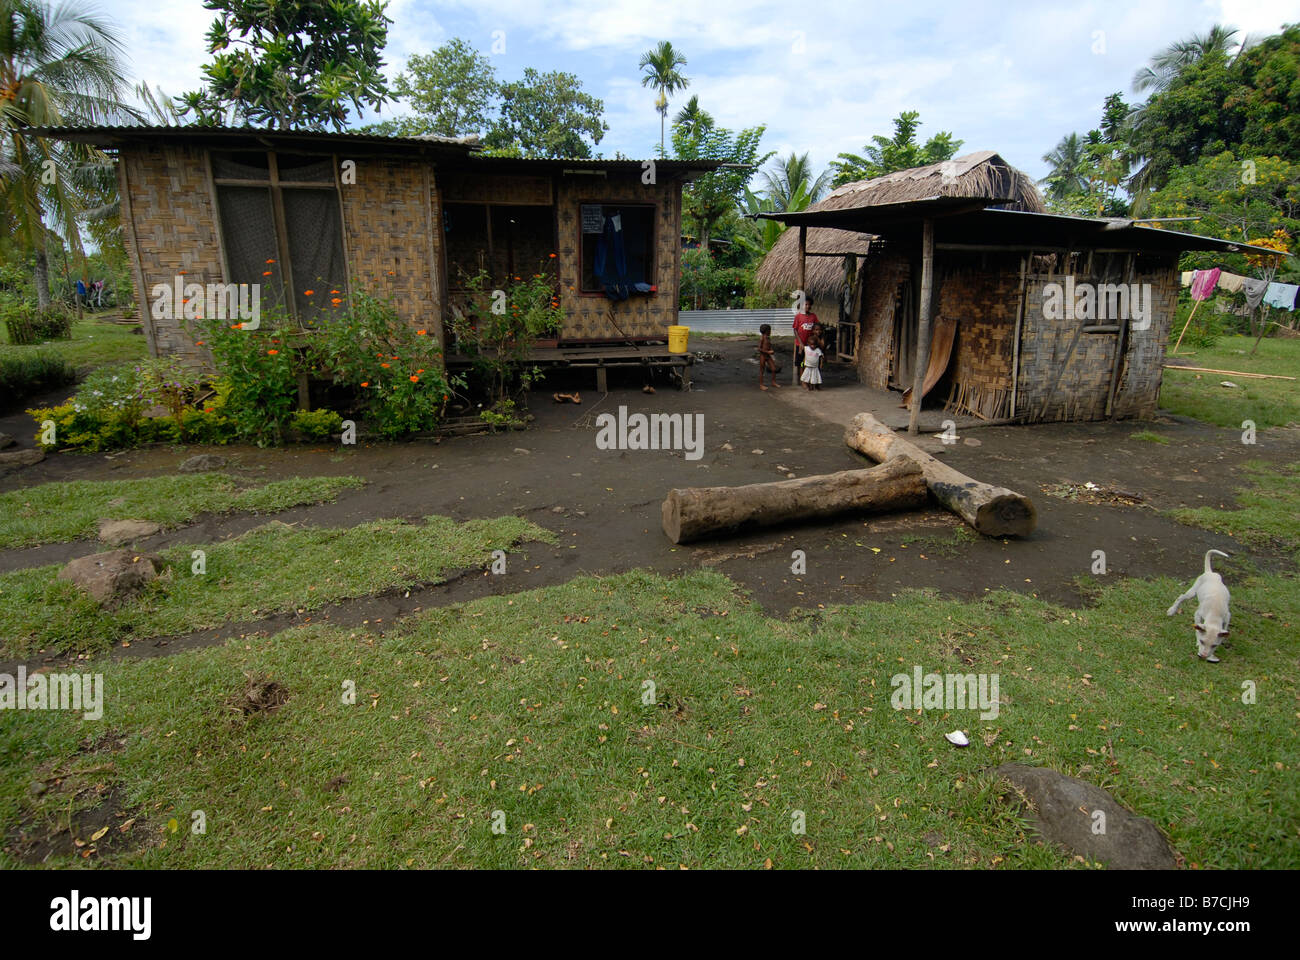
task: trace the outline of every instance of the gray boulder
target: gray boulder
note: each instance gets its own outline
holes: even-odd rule
[[[16,445],[17,441],[11,436],[4,432],[0,432],[0,449],[5,449]]]
[[[163,566],[163,562],[158,555],[139,553],[125,548],[71,560],[58,574],[58,579],[71,581],[102,605],[110,604],[138,593],[147,583],[155,579]]]
[[[42,447],[0,452],[0,474],[25,466],[36,464],[45,459],[45,452]]]
[[[996,768],[995,774],[1019,788],[1032,806],[1024,813],[1044,840],[1058,844],[1092,861],[1105,863],[1110,869],[1174,869],[1177,865],[1174,853],[1154,823],[1133,813],[1116,802],[1107,791],[1095,785],[1046,768],[1007,762]],[[1105,820],[1094,817],[1094,811],[1103,811]],[[1103,824],[1105,832],[1093,832]]]
[[[161,531],[161,525],[153,521],[130,519],[114,520],[101,518],[98,522],[98,539],[114,547],[151,536]]]
[[[178,467],[179,473],[202,473],[222,469],[228,462],[226,458],[212,454],[200,454],[191,457],[182,462]]]

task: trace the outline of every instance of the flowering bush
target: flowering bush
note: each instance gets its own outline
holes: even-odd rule
[[[255,330],[243,329],[242,324],[211,320],[201,323],[202,338],[196,342],[208,347],[228,387],[225,397],[225,413],[233,421],[238,436],[262,446],[281,443],[297,404],[298,373],[302,360],[295,340],[299,336],[275,321],[282,318],[276,310],[263,308],[261,325]]]
[[[464,385],[460,378],[447,379],[442,367],[443,348],[427,329],[414,327],[398,316],[391,304],[359,292],[352,296],[352,310],[321,318],[312,334],[310,352],[316,368],[333,373],[336,382],[357,389],[360,404],[378,434],[390,438],[434,428],[441,420],[455,387]]]
[[[554,334],[560,328],[562,317],[555,279],[549,272],[535,274],[526,279],[517,276],[502,289],[489,289],[490,279],[485,271],[466,280],[468,292],[463,311],[455,314],[450,324],[458,350],[470,358],[473,371],[485,381],[494,402],[503,399],[514,389],[526,390],[540,374],[540,369],[526,364],[533,340]]]

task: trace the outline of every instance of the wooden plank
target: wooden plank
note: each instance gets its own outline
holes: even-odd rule
[[[934,260],[934,227],[932,219],[928,218],[923,223],[922,252],[922,270],[918,340],[909,419],[908,434],[914,435],[918,434],[920,413],[924,392],[924,376],[927,368],[931,337]]]

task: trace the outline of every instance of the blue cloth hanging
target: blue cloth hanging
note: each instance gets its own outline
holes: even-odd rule
[[[597,244],[593,265],[593,272],[603,287],[607,297],[612,300],[619,301],[628,299],[630,293],[627,278],[627,269],[624,237],[620,214],[615,214],[604,219],[603,233]]]

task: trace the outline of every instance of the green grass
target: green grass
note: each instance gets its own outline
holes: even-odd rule
[[[1260,461],[1252,461],[1245,466],[1252,485],[1237,491],[1238,510],[1223,510],[1207,507],[1177,509],[1172,515],[1180,522],[1225,534],[1245,543],[1300,551],[1300,462],[1279,468]],[[1300,564],[1300,552],[1295,557]]]
[[[1197,374],[1171,370],[1166,366],[1160,396],[1160,406],[1172,412],[1221,426],[1242,429],[1243,420],[1252,420],[1259,429],[1300,423],[1300,381],[1248,379],[1225,374]],[[1252,358],[1253,337],[1223,337],[1213,348],[1189,350],[1185,343],[1178,357],[1204,367],[1300,377],[1300,339],[1266,339],[1260,342],[1258,353]],[[1219,385],[1224,379],[1236,383],[1238,388],[1226,388]]]
[[[1163,445],[1169,444],[1172,440],[1149,430],[1141,430],[1130,435],[1130,439],[1139,441],[1155,443]]]
[[[80,322],[74,322],[72,339],[65,341],[52,341],[47,345],[26,346],[0,343],[0,358],[21,356],[38,350],[55,353],[71,364],[82,374],[97,366],[146,358],[148,351],[145,335],[133,332],[133,326],[103,322],[88,316]]]
[[[293,528],[275,521],[231,540],[202,545],[206,572],[194,575],[191,544],[163,551],[166,570],[139,595],[112,610],[102,610],[72,583],[57,580],[58,564],[0,574],[0,657],[23,657],[38,652],[66,654],[101,651],[113,642],[179,634],[292,610],[311,611],[331,602],[441,580],[448,571],[484,564],[494,549],[506,549],[523,540],[553,540],[552,534],[520,518],[509,516],[493,520],[456,521],[436,516],[419,525],[388,519],[346,528]]]
[[[698,572],[674,581],[638,572],[477,601],[405,620],[385,635],[312,626],[166,658],[105,664],[104,719],[90,722],[68,712],[15,711],[0,727],[0,834],[20,822],[87,842],[78,864],[152,868],[667,867],[1060,867],[1081,866],[1060,852],[1026,841],[1021,822],[988,775],[1006,760],[1047,765],[1098,783],[1165,831],[1188,863],[1208,868],[1300,867],[1295,714],[1300,676],[1293,650],[1300,598],[1292,580],[1262,576],[1234,581],[1234,644],[1217,666],[1196,660],[1189,623],[1163,616],[1178,583],[1128,580],[1102,592],[1096,608],[1077,612],[1011,593],[965,604],[912,593],[898,601],[832,609],[794,623],[770,619],[717,572]],[[890,707],[891,677],[913,667],[1000,675],[1001,715],[987,722],[971,711],[898,712]],[[95,842],[78,812],[111,788],[134,823]],[[246,689],[246,673],[282,684],[290,699],[275,712],[246,714],[230,708]],[[942,739],[954,727],[968,731],[973,745],[958,750]],[[187,830],[196,809],[207,817],[204,836]],[[125,743],[112,754],[93,752],[99,738]],[[1258,703],[1241,703],[1246,680],[1258,685]],[[791,832],[796,810],[806,815],[806,835]],[[504,813],[505,834],[492,834],[493,811]],[[653,705],[642,705],[646,680],[655,682]],[[35,779],[50,785],[39,798],[28,788]]]
[[[365,480],[352,476],[293,478],[242,488],[234,479],[220,474],[210,473],[117,481],[78,481],[51,483],[0,494],[0,550],[96,536],[98,519],[139,519],[157,522],[168,528],[186,524],[202,514],[241,511],[271,513],[301,504],[333,501],[343,489],[363,487]]]

